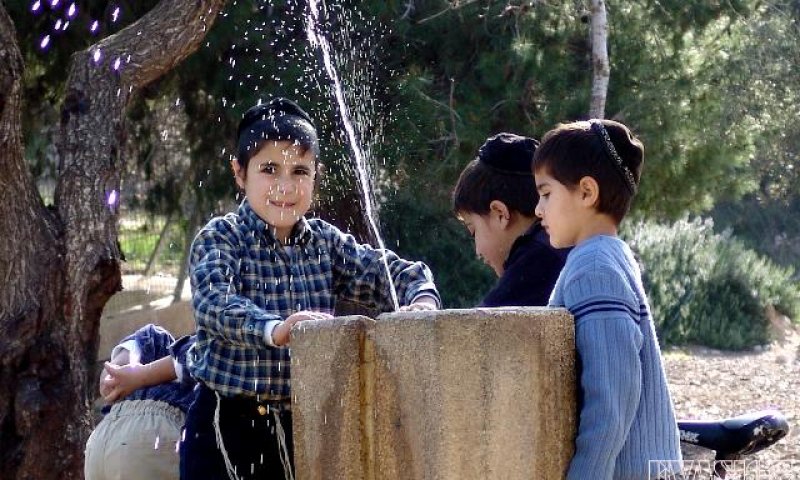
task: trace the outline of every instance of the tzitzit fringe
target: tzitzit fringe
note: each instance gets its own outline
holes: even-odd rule
[[[290,458],[286,443],[285,434],[279,415],[278,409],[270,407],[274,417],[276,425],[276,435],[278,442],[279,454],[284,470],[286,480],[294,480],[293,471],[292,473]]]
[[[286,443],[285,432],[279,417],[279,410],[270,406],[275,420],[276,430],[276,436],[278,444],[279,454],[286,480],[294,480],[288,448]],[[217,401],[215,410],[213,423],[217,445],[223,457],[227,473],[230,480],[239,480],[236,470],[231,463],[225,447],[220,427],[220,419],[221,399],[219,393],[215,392]]]
[[[217,400],[215,409],[213,422],[217,446],[223,457],[228,476],[232,480],[240,480],[235,470],[230,461],[226,449],[225,449],[220,427],[220,415],[221,401],[219,393],[215,391],[216,399]]]

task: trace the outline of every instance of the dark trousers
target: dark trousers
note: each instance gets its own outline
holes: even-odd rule
[[[258,403],[253,399],[219,397],[219,429],[227,456],[239,479],[282,480],[286,478],[280,455],[275,416],[268,403]],[[223,456],[222,449],[218,448],[214,422],[215,412],[218,402],[216,393],[205,386],[200,384],[197,397],[188,412],[180,448],[180,480],[228,480],[235,477],[229,476]],[[292,427],[291,412],[285,410],[278,415],[284,432],[290,463],[293,457]]]

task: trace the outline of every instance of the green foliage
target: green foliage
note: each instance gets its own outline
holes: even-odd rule
[[[400,256],[425,262],[433,271],[436,283],[440,290],[445,308],[470,308],[478,304],[495,280],[494,275],[490,269],[479,261],[474,252],[474,243],[466,229],[453,215],[443,218],[436,207],[437,203],[419,200],[424,195],[427,200],[434,200],[424,192],[408,189],[395,196],[389,203],[385,204],[381,213],[383,218],[392,220],[385,232],[387,247],[396,251]],[[407,207],[413,203],[417,203],[413,210]],[[415,198],[405,198],[406,194]]]
[[[800,286],[792,278],[793,270],[779,266],[750,250],[728,235],[714,234],[712,221],[678,220],[672,224],[638,223],[629,228],[625,235],[642,263],[643,277],[660,338],[666,344],[678,345],[692,343],[727,349],[743,349],[768,342],[768,321],[765,315],[766,306],[773,306],[796,321],[800,320]]]
[[[787,266],[800,266],[800,194],[794,193],[786,199],[765,197],[758,195],[749,195],[737,202],[729,201],[719,203],[712,212],[717,229],[728,229],[749,248],[768,257],[780,265]],[[800,272],[795,272],[796,279],[800,280]]]
[[[470,306],[491,285],[491,273],[474,259],[471,242],[450,214],[449,194],[459,173],[487,137],[502,130],[538,137],[559,122],[586,118],[591,84],[591,55],[586,2],[456,2],[441,0],[344,0],[327,3],[321,30],[329,39],[359,140],[371,164],[385,235],[406,256],[430,261],[449,306]],[[729,203],[752,191],[760,207],[777,197],[788,206],[799,187],[796,162],[800,146],[800,129],[794,128],[800,88],[795,72],[798,61],[797,2],[740,0],[724,2],[665,0],[658,2],[608,2],[611,77],[606,116],[626,122],[644,141],[647,150],[643,181],[633,214],[639,218],[672,219],[707,211],[721,199]],[[304,2],[281,0],[269,2],[230,2],[199,51],[161,80],[148,87],[130,113],[131,140],[141,144],[136,161],[129,161],[154,186],[141,202],[149,211],[206,217],[235,195],[229,169],[235,127],[244,109],[261,99],[281,94],[299,99],[318,122],[325,170],[317,213],[347,230],[363,223],[353,175],[353,154],[347,146],[319,53],[307,45],[303,21]],[[24,110],[27,154],[37,174],[54,170],[56,162],[47,163],[50,128],[57,128],[59,103],[69,54],[95,40],[74,30],[56,38],[47,53],[36,50],[37,40],[52,19],[28,14],[29,2],[13,1],[7,7],[15,20],[26,60],[26,98],[43,100]],[[151,145],[160,133],[149,123],[154,105],[163,105],[166,97],[170,106],[179,102],[190,120],[185,132],[191,162],[187,171],[172,163],[152,164]],[[123,2],[123,20],[118,24],[104,23],[104,35],[137,18],[154,2]],[[82,13],[101,17],[109,2],[88,2]],[[727,222],[739,234],[749,214],[744,208]],[[748,246],[759,246],[758,227],[753,226]],[[736,276],[717,267],[708,273],[731,279]],[[773,224],[781,216],[778,206],[768,214]]]

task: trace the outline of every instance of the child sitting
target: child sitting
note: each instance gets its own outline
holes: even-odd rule
[[[179,459],[176,449],[184,422],[185,414],[194,398],[193,385],[171,382],[161,383],[157,377],[151,387],[135,386],[121,395],[119,391],[111,393],[114,387],[105,373],[101,376],[100,393],[107,398],[122,399],[117,403],[103,408],[104,418],[93,431],[86,444],[84,470],[86,480],[100,480],[122,478],[136,480],[179,479]],[[147,370],[160,359],[170,359],[173,337],[168,331],[149,323],[124,339],[113,350],[107,368],[113,369],[112,365],[127,365],[130,369]]]
[[[532,162],[537,143],[534,139],[507,133],[501,133],[487,139],[479,149],[477,157],[464,168],[453,191],[453,211],[465,225],[474,239],[476,254],[491,267],[499,278],[496,284],[479,305],[488,307],[511,306],[546,306],[569,249],[554,250],[534,211],[538,199],[532,173]]]
[[[197,398],[187,414],[185,438],[181,445],[181,472],[183,480],[236,478],[239,474],[252,478],[275,478],[292,475],[290,353],[287,347],[292,326],[307,319],[330,318],[338,298],[366,305],[382,312],[395,309],[384,265],[385,256],[400,303],[408,309],[438,309],[440,298],[427,265],[402,259],[392,252],[357,243],[354,237],[319,219],[303,218],[311,206],[318,169],[319,139],[310,117],[295,102],[279,98],[247,110],[238,128],[238,156],[231,162],[237,185],[244,190],[245,198],[236,212],[210,220],[193,241],[190,258],[194,313],[196,322],[196,343],[189,353],[188,369],[199,383]]]
[[[630,249],[617,235],[619,224],[628,212],[639,183],[643,161],[644,147],[623,124],[607,120],[592,120],[561,125],[546,134],[534,157],[535,182],[540,197],[536,209],[553,246],[560,248],[574,246],[559,277],[550,300],[550,306],[567,308],[575,318],[576,346],[580,364],[580,413],[575,455],[571,460],[567,478],[571,480],[598,479],[649,479],[665,472],[655,468],[656,460],[661,467],[668,461],[676,475],[682,469],[678,430],[653,321],[638,266]]]

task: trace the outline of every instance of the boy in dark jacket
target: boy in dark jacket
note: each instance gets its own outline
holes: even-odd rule
[[[480,148],[477,157],[462,170],[453,194],[453,210],[469,231],[475,242],[476,254],[493,269],[499,278],[496,284],[479,305],[487,307],[512,306],[546,306],[556,280],[565,262],[568,249],[556,249],[551,246],[548,237],[534,211],[538,200],[532,172],[532,159],[538,143],[534,139],[508,133],[501,133],[487,139]]]

